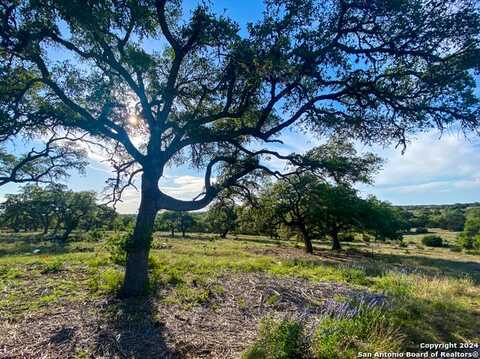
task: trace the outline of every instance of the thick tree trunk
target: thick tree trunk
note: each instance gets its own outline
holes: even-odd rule
[[[186,231],[184,230],[182,230],[182,237],[185,238],[186,236]]]
[[[48,217],[46,217],[44,221],[43,235],[44,234],[45,236],[48,232],[48,231],[50,224],[50,218]]]
[[[123,290],[123,296],[128,297],[139,296],[145,294],[148,282],[148,260],[155,218],[158,211],[154,196],[155,192],[154,189],[158,181],[147,178],[144,173],[142,180],[142,186],[141,201],[134,231],[127,248],[127,257]]]
[[[60,237],[61,242],[66,242],[72,231],[73,231],[74,227],[67,227],[64,232],[64,233],[61,238]]]
[[[227,231],[223,231],[220,235],[220,238],[225,239],[228,233],[228,230],[225,230]]]
[[[171,237],[174,238],[175,236],[175,230],[172,226],[171,231]]]
[[[341,250],[341,245],[338,236],[338,230],[334,229],[331,234],[332,238],[332,250]]]
[[[305,247],[305,252],[309,254],[313,254],[313,247],[311,239],[307,230],[304,225],[300,225],[299,227],[302,239],[304,243]]]

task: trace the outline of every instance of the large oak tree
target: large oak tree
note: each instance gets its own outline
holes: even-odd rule
[[[473,2],[466,0],[337,0],[325,1],[303,0],[267,0],[264,18],[248,27],[247,35],[241,36],[237,24],[226,16],[214,14],[205,4],[183,14],[180,0],[89,0],[5,0],[0,4],[2,79],[0,104],[2,125],[20,128],[31,123],[55,124],[87,134],[107,152],[118,174],[112,181],[114,201],[137,175],[141,175],[141,200],[136,226],[128,253],[124,289],[127,296],[141,293],[147,281],[148,257],[154,218],[159,209],[194,210],[207,206],[223,189],[236,185],[256,171],[271,172],[263,158],[273,156],[301,165],[303,160],[297,155],[285,156],[273,151],[271,145],[285,128],[296,126],[322,135],[339,132],[365,142],[395,142],[405,146],[410,133],[434,127],[442,128],[455,123],[466,129],[477,129],[479,120],[473,71],[479,69],[479,10]],[[175,166],[182,163],[206,170],[204,192],[192,201],[176,199],[160,190],[158,184],[166,166]]]

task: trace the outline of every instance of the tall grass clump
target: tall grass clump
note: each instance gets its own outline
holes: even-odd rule
[[[307,327],[301,322],[293,320],[274,320],[270,318],[264,319],[261,323],[257,341],[244,353],[243,358],[250,359],[303,358],[336,359],[356,358],[359,352],[392,352],[399,351],[404,347],[405,337],[394,323],[392,308],[386,297],[380,294],[365,293],[358,296],[353,296],[347,301],[341,301],[329,300],[324,303],[323,313],[319,323],[307,332]]]
[[[94,293],[102,295],[107,294],[107,295],[118,294],[120,291],[123,281],[123,273],[120,271],[112,268],[108,268],[101,271],[92,276],[88,283],[91,291]]]
[[[257,341],[243,354],[242,358],[247,359],[296,359],[309,358],[309,347],[306,339],[304,326],[300,321],[288,319],[278,320],[270,318],[266,318],[261,322]]]
[[[392,322],[392,313],[385,297],[381,295],[372,295],[368,294],[360,298],[355,298],[350,302],[339,303],[332,300],[328,301],[325,306],[325,317],[317,327],[311,341],[311,351],[315,358],[324,359],[334,359],[355,358],[359,352],[395,352],[401,349],[404,338],[399,329]]]
[[[475,317],[471,302],[478,294],[478,290],[471,278],[453,278],[420,274],[404,274],[396,272],[391,272],[376,281],[375,288],[381,290],[392,300],[393,306],[391,320],[410,339],[412,347],[422,342],[439,342],[459,340],[461,338],[478,339],[478,333],[475,333]]]
[[[356,358],[358,352],[392,352],[399,351],[403,340],[403,336],[397,328],[389,322],[388,316],[377,310],[366,311],[355,318],[325,318],[316,329],[312,344],[312,350],[316,358],[323,359],[333,359]]]

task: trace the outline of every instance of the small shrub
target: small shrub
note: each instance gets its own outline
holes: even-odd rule
[[[384,275],[387,269],[385,265],[383,263],[379,263],[374,261],[370,262],[369,262],[365,265],[364,270],[365,274],[369,277],[380,277]]]
[[[100,272],[99,272],[91,278],[89,282],[89,286],[92,291],[96,293],[103,294],[113,294],[118,293],[121,287],[123,280],[123,273],[117,270],[109,268]]]
[[[0,277],[2,277],[6,279],[16,279],[22,277],[25,273],[24,271],[17,268],[11,268],[3,267],[1,268],[0,269]]]
[[[126,263],[126,250],[130,239],[132,235],[132,230],[124,233],[120,232],[117,232],[107,238],[105,245],[106,249],[109,254],[111,261],[115,264],[124,266]]]
[[[448,249],[450,249],[450,251],[455,252],[461,252],[462,250],[463,249],[459,246],[452,246]]]
[[[39,271],[43,274],[54,273],[59,272],[62,268],[62,263],[59,261],[54,261],[52,262],[47,262],[43,264],[41,270]]]
[[[277,304],[281,297],[278,293],[273,293],[267,298],[266,303],[269,305],[273,305]]]
[[[457,238],[458,243],[464,248],[469,250],[474,249],[480,249],[480,235],[475,236],[471,236],[464,234],[466,233],[461,233]]]
[[[480,255],[480,249],[473,249],[471,250],[465,250],[465,252],[464,253],[468,255]]]
[[[212,293],[208,288],[201,288],[191,287],[187,285],[180,285],[182,286],[175,287],[163,301],[168,304],[178,304],[182,305],[185,310],[187,310],[194,306],[200,305],[208,301]]]
[[[243,354],[242,358],[247,359],[293,359],[308,358],[308,346],[303,325],[300,321],[284,319],[280,321],[271,318],[267,318],[261,321],[258,337],[255,343]]]
[[[98,242],[102,240],[105,234],[104,231],[98,228],[96,228],[89,232],[90,238],[92,240]]]
[[[427,235],[422,238],[422,244],[429,247],[443,247],[443,240],[440,236],[434,235]]]

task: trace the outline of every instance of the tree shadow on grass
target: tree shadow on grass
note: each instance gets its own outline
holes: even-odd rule
[[[480,263],[472,260],[456,260],[452,258],[444,258],[432,257],[420,254],[415,255],[401,254],[374,253],[373,257],[371,252],[350,247],[345,248],[343,251],[337,252],[322,248],[315,247],[314,255],[306,255],[298,249],[298,258],[323,265],[330,265],[335,267],[339,265],[355,266],[378,267],[378,274],[382,273],[381,267],[385,267],[383,271],[387,270],[404,271],[408,273],[413,273],[417,272],[424,275],[437,277],[442,276],[453,278],[463,278],[467,277],[471,278],[476,285],[480,285]]]
[[[388,264],[395,266],[405,267],[421,273],[427,275],[442,276],[454,278],[462,278],[466,276],[470,277],[476,285],[480,285],[480,263],[473,261],[460,261],[452,259],[437,258],[421,255],[409,255],[403,254],[399,255],[395,254],[375,253],[373,258],[369,260]]]
[[[105,317],[105,322],[97,333],[95,345],[95,353],[102,357],[139,358],[163,358],[168,359],[181,357],[176,351],[168,346],[166,342],[166,329],[164,324],[155,319],[154,302],[154,298],[142,297],[129,299],[117,300],[106,305],[102,317]]]
[[[460,306],[453,302],[432,299],[428,300],[416,298],[405,298],[401,300],[401,306],[396,308],[396,316],[402,329],[402,333],[407,334],[408,341],[406,350],[417,351],[420,343],[458,343],[462,342],[469,343],[476,342],[480,336],[480,328],[477,324],[480,320],[480,312]],[[472,350],[456,348],[450,351],[465,352],[472,352]]]
[[[62,254],[66,253],[71,252],[70,248],[68,243],[60,243],[51,241],[47,241],[39,242],[40,241],[30,242],[22,241],[6,247],[0,248],[0,257],[16,255],[43,254]]]

